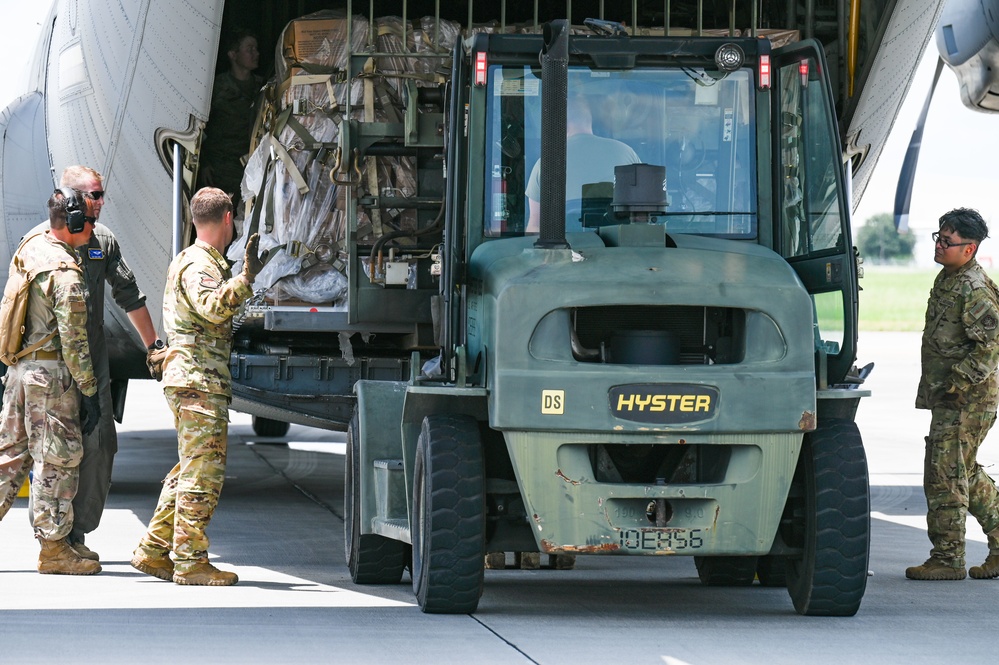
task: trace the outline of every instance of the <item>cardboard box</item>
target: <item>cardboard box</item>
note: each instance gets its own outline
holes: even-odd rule
[[[323,47],[324,40],[329,40],[332,46],[342,49],[345,38],[346,24],[345,19],[295,19],[284,32],[283,52],[285,57],[289,62],[308,62],[314,60]]]

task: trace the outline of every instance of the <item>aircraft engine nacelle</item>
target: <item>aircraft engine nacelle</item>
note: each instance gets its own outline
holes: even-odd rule
[[[950,0],[943,9],[935,34],[936,44],[941,57],[957,76],[964,105],[973,110],[985,112],[999,112],[999,0]]]

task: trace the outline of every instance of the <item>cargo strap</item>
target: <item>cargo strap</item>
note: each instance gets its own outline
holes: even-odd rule
[[[370,76],[374,71],[375,66],[373,58],[369,58],[365,64],[363,73],[370,75],[364,78],[364,114],[365,122],[375,122],[374,103],[374,82]],[[377,159],[369,155],[365,160],[369,193],[373,196],[377,197],[379,193],[378,184]],[[368,209],[374,235],[381,236],[383,232],[380,210],[376,205]]]
[[[268,157],[262,177],[259,189],[255,196],[249,222],[247,233],[247,238],[258,232],[261,213],[264,207],[265,198],[269,193],[266,188],[269,176],[273,166],[273,161],[268,151]],[[268,219],[266,231],[269,232],[273,224],[272,220]],[[267,140],[269,135],[262,139]]]
[[[347,73],[345,70],[331,66],[298,61],[292,59],[288,61],[288,68],[297,68],[306,72],[306,75],[294,75],[285,81],[286,84],[293,78],[297,76],[325,76],[327,80],[332,80],[333,83],[343,83],[347,82]],[[323,82],[323,80],[309,82],[312,83]],[[281,90],[286,89],[286,85],[284,83]]]
[[[280,84],[279,95],[283,98],[288,89],[293,86],[325,84],[328,97],[328,104],[319,108],[330,113],[334,112],[339,106],[332,83],[332,78],[330,74],[306,74],[302,75],[293,75]],[[343,83],[342,77],[338,77],[337,83]]]
[[[268,147],[272,154],[272,160],[275,156],[283,163],[286,169],[298,188],[299,194],[303,196],[309,192],[310,188],[285,147],[272,135],[264,138],[270,142]]]
[[[58,331],[52,331],[40,340],[24,348],[15,355],[16,359],[27,358],[33,360],[56,360],[61,359],[61,354],[57,351],[43,351],[38,349],[53,339]]]
[[[12,259],[12,266],[24,275],[25,279],[28,283],[32,282],[39,273],[55,270],[75,270],[82,274],[82,269],[78,264],[66,261],[59,261],[57,265],[48,265],[31,269],[26,269],[20,253],[21,249],[29,240],[45,232],[41,231],[27,234],[21,239]],[[58,332],[58,330],[50,332],[40,340],[20,350],[14,357],[14,362],[31,354],[56,354],[53,358],[39,357],[32,356],[32,359],[60,359],[62,355],[55,351],[38,351],[39,348],[54,339]],[[21,330],[23,334],[24,329],[22,324]]]
[[[293,130],[302,142],[301,149],[312,151],[317,151],[324,148],[333,148],[338,142],[329,142],[329,143],[318,141],[312,135],[305,126],[300,123],[293,115],[289,115],[286,120],[285,125]],[[290,146],[294,148],[298,148],[298,146]]]

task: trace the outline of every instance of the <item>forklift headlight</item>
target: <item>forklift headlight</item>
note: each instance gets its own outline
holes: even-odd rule
[[[715,63],[720,70],[726,72],[731,72],[737,70],[742,67],[745,60],[745,55],[743,50],[737,44],[727,43],[718,48],[715,55]]]

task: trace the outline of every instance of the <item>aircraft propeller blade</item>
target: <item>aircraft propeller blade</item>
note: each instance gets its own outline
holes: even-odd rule
[[[899,233],[908,233],[908,221],[910,205],[923,132],[932,98],[944,64],[943,58],[938,58],[934,76],[904,158],[896,190],[894,206],[894,222],[896,229]]]

